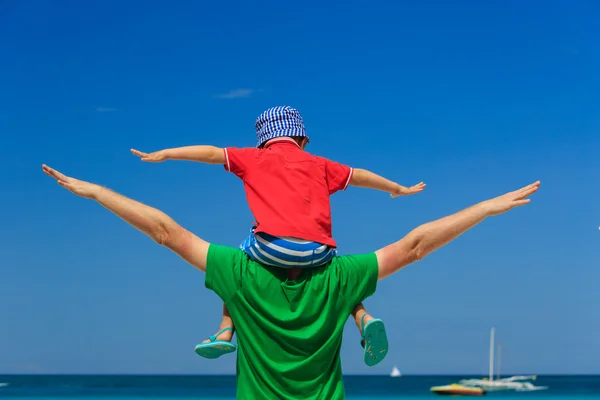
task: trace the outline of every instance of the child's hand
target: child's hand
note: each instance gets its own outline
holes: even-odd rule
[[[150,162],[161,162],[167,159],[167,157],[165,151],[159,151],[151,153],[146,153],[133,149],[131,149],[131,153],[141,158],[141,161]]]
[[[426,186],[427,185],[422,182],[420,182],[420,183],[408,188],[399,185],[399,188],[394,192],[389,195],[393,198],[406,195],[410,195],[419,193],[423,191],[423,190]]]
[[[410,186],[406,192],[405,190],[405,194],[408,195],[419,193],[423,191],[426,186],[427,185],[422,182],[419,183],[411,187]]]

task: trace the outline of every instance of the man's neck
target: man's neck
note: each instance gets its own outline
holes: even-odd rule
[[[300,275],[302,270],[299,268],[291,268],[287,270],[288,274],[288,279],[291,280],[296,280],[299,276]]]

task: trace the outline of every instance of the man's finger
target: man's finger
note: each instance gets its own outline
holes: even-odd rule
[[[539,185],[529,185],[529,186],[518,191],[516,198],[519,199],[523,199],[531,195],[536,192],[539,188]]]
[[[515,201],[516,206],[520,206],[530,203],[531,200],[529,199],[522,199],[524,200],[519,200]]]
[[[532,188],[537,187],[541,184],[539,183],[541,182],[537,181],[533,183],[528,185],[521,190],[527,190]]]
[[[55,173],[57,172],[48,166],[44,164],[43,166],[42,164],[43,171],[47,174],[51,176],[55,177]]]
[[[539,186],[534,186],[530,188],[523,192],[524,193],[524,197],[526,197],[536,192],[539,188]]]
[[[58,180],[66,180],[68,179],[65,175],[54,169],[44,164],[42,167],[43,167],[44,172],[48,174],[50,176]]]
[[[147,154],[143,152],[139,151],[135,149],[130,149],[131,153],[137,156],[142,157],[147,157]]]
[[[533,188],[537,189],[539,187],[540,183],[540,181],[537,181],[524,187],[516,191],[519,192],[523,192],[531,190]]]
[[[53,175],[51,173],[52,169],[51,168],[44,164],[42,166],[43,172],[51,176]]]
[[[536,191],[539,186],[539,181],[533,183],[511,192],[507,193],[508,196],[515,199],[521,199],[531,194]],[[529,191],[533,189],[533,191]]]

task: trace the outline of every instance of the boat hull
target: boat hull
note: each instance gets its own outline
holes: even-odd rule
[[[454,384],[454,385],[441,386],[433,387],[430,390],[434,393],[441,395],[447,395],[476,396],[480,396],[485,395],[485,391],[479,388],[469,387]]]

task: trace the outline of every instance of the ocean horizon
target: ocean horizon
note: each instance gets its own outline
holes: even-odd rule
[[[66,399],[73,400],[91,398],[97,399],[118,400],[134,398],[163,399],[173,398],[182,399],[234,399],[236,394],[235,375],[197,374],[2,374],[0,378],[0,399]],[[394,378],[384,375],[350,375],[343,375],[347,399],[413,399],[432,398],[439,397],[429,391],[432,386],[445,385],[470,377],[483,377],[476,374],[431,375],[413,374]],[[563,400],[577,398],[600,399],[600,375],[588,374],[584,375],[538,375],[534,383],[538,386],[548,386],[547,390],[528,392],[517,392],[511,391],[487,393],[487,396],[509,399],[522,399],[526,398]]]
[[[120,373],[87,373],[89,372],[79,373],[30,372],[28,373],[0,373],[0,380],[5,377],[52,376],[72,377],[87,376],[105,377],[134,376],[141,377],[145,376],[160,377],[169,377],[173,376],[188,377],[220,376],[225,377],[235,377],[235,374],[211,373],[175,373],[171,372],[143,373],[130,372]],[[510,376],[525,376],[548,377],[596,377],[600,379],[600,373],[556,373],[534,374],[527,372],[509,372],[502,374],[502,378]],[[458,372],[456,373],[437,373],[433,374],[427,373],[402,373],[401,377],[466,377],[464,376],[488,378],[488,374],[464,372]],[[388,376],[388,373],[357,374],[355,373],[344,373],[344,377],[361,377]]]

